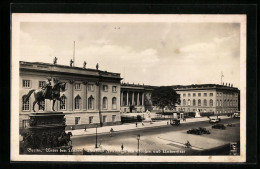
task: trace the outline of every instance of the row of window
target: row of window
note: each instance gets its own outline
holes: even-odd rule
[[[204,93],[203,92],[203,96],[206,97],[207,97],[207,95],[208,93]],[[213,94],[214,93],[209,93],[209,96],[211,96],[212,98]],[[190,96],[191,98],[191,93],[190,93],[187,94],[189,98]],[[193,97],[196,97],[196,93],[193,93]],[[201,97],[201,93],[198,93],[198,97]],[[186,97],[186,92],[185,94],[184,92],[183,97]]]
[[[223,93],[224,98],[225,97],[233,97],[231,96],[236,97],[239,95],[236,93]],[[221,96],[219,97],[221,97],[222,95],[222,93],[217,93],[217,97]]]
[[[226,100],[225,98],[223,105],[226,106],[236,106],[237,104],[237,100]],[[186,106],[187,103],[188,106],[191,106],[191,101],[189,98],[186,104],[186,101],[187,100],[183,99],[182,104],[184,106]],[[222,102],[221,98],[219,101],[217,98],[216,105],[217,106],[222,106]],[[208,102],[205,98],[203,101],[203,106],[207,106]],[[209,101],[209,106],[212,107],[213,105],[213,101],[211,98]],[[196,106],[196,101],[197,100],[193,99],[192,104],[192,106]],[[201,101],[199,98],[197,105],[198,103],[198,106],[201,106]]]
[[[29,80],[23,80],[23,82],[22,83],[24,88],[30,88],[31,86],[31,81]],[[76,90],[81,90],[81,85],[82,87],[81,83],[75,83],[74,88]],[[94,91],[94,84],[88,84],[88,90],[90,91]],[[45,85],[46,82],[44,81],[39,81],[39,88],[40,88]],[[107,92],[108,90],[108,85],[103,85],[103,91]],[[112,86],[112,92],[117,92],[117,86]],[[67,90],[67,87],[66,88]]]
[[[81,98],[79,95],[75,97],[74,102],[74,109],[76,110],[80,110],[81,104]],[[60,106],[60,110],[66,110],[67,100],[66,96],[62,96],[61,99]],[[88,109],[94,109],[94,99],[92,95],[88,98]],[[25,111],[29,111],[30,109],[30,98],[28,101],[22,104],[22,110]],[[108,109],[108,101],[107,97],[103,97],[102,102],[102,108],[104,109]],[[113,97],[112,100],[112,109],[117,109],[117,101],[116,97]],[[39,110],[44,110],[45,108],[45,101],[41,101],[39,105]],[[24,98],[26,96],[23,96],[23,100]]]
[[[81,124],[81,121],[80,117],[75,117],[75,125]],[[106,123],[107,121],[107,116],[102,116],[102,120],[104,120],[101,122]],[[93,116],[90,116],[89,119],[89,124],[93,124]],[[112,122],[116,122],[116,115],[112,115]]]
[[[232,113],[238,110],[236,109],[232,110],[227,110],[223,111],[223,113]],[[179,108],[178,111],[181,112],[179,111],[184,111],[185,113],[186,109],[184,108]],[[206,109],[202,110],[204,109],[199,109],[198,108],[199,112],[204,112],[202,111],[207,112],[207,110]],[[216,112],[217,114],[221,114],[222,112],[221,110],[217,110]],[[192,110],[189,108],[187,108],[187,112],[190,112]],[[193,109],[193,112],[197,111],[197,109]],[[210,109],[209,112],[213,112],[214,111]]]
[[[237,96],[237,93],[231,94],[227,94],[225,93],[223,94],[225,98],[226,95],[228,97]],[[202,93],[192,93],[192,96],[195,97],[196,97],[196,94],[198,94],[198,98],[199,96],[200,98]],[[203,96],[206,97],[207,97],[208,93],[203,93]],[[222,93],[217,93],[217,97],[220,96],[222,96]],[[209,93],[209,96],[212,97],[213,95],[213,93]],[[187,96],[190,97],[191,97],[191,93],[188,93]],[[184,92],[183,97],[186,97],[186,93],[185,94]]]

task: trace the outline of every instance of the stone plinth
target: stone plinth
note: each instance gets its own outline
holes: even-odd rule
[[[28,131],[24,133],[23,138],[23,142],[20,146],[24,153],[35,153],[36,149],[40,154],[40,152],[44,154],[47,153],[59,153],[59,150],[61,154],[65,152],[69,153],[72,147],[70,139],[71,133],[65,133],[65,126],[66,128],[65,120],[63,112],[38,112],[36,113],[31,113],[29,116],[29,126],[27,130]]]

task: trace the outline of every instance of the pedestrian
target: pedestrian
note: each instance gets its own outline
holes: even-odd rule
[[[123,143],[121,146],[121,150],[123,151],[124,147]]]
[[[137,126],[137,121],[136,123],[136,128]]]
[[[112,134],[114,130],[113,129],[112,127],[110,130],[110,137],[112,137]]]
[[[142,126],[144,126],[144,123],[142,121]]]
[[[169,124],[168,120],[167,122],[167,126]]]
[[[85,127],[85,133],[86,131],[86,125]]]

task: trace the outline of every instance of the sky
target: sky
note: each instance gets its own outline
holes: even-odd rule
[[[120,73],[124,82],[139,84],[154,85],[180,85],[203,84],[220,84],[221,80],[221,70],[224,75],[222,82],[231,83],[235,87],[239,87],[240,81],[240,23],[196,23],[152,22],[75,22],[22,22],[20,25],[20,60],[24,61],[52,63],[55,56],[58,57],[57,64],[68,65],[73,56],[73,43],[75,40],[75,67],[82,67],[85,60],[87,63],[87,68],[95,68],[97,63],[99,63],[99,69],[111,72]]]

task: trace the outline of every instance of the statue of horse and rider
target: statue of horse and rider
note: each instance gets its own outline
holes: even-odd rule
[[[62,101],[60,97],[60,92],[65,90],[66,83],[58,82],[53,85],[52,86],[51,79],[52,78],[47,78],[47,80],[44,86],[42,86],[42,88],[37,90],[33,89],[29,91],[29,92],[23,100],[23,103],[27,102],[29,99],[32,93],[34,93],[34,97],[35,99],[33,103],[33,110],[35,113],[35,109],[34,108],[36,103],[40,106],[41,106],[40,102],[45,100],[46,99],[53,100],[52,110],[55,111],[54,108],[54,107],[56,100],[59,100],[61,103]]]

